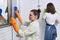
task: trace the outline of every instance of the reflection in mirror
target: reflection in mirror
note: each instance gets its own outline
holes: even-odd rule
[[[0,7],[0,25],[7,23],[6,22],[6,20],[2,14],[2,9]]]
[[[8,9],[7,4],[7,0],[3,0],[2,3],[0,0],[1,5],[0,3],[0,25],[4,25],[8,24]]]

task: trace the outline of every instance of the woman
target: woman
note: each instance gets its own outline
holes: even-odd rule
[[[21,14],[20,16],[17,9],[16,12],[16,14],[18,18],[18,19],[21,23],[22,24],[28,26],[28,28],[24,31],[21,30],[21,27],[20,29],[16,23],[16,20],[12,17],[10,20],[10,25],[11,23],[14,29],[17,33],[18,35],[24,38],[24,40],[40,40],[39,37],[40,34],[39,31],[40,33],[39,28],[39,24],[38,20],[40,15],[40,9],[36,10],[37,9],[33,9],[32,11],[31,9],[29,16],[29,20],[32,22],[26,22],[21,18]]]
[[[57,31],[55,25],[56,24],[58,24],[59,23],[58,18],[58,16],[55,9],[54,5],[52,3],[48,3],[47,6],[45,15],[43,17],[44,21],[45,19],[46,25],[45,32],[45,36],[44,40],[56,40],[57,35]]]

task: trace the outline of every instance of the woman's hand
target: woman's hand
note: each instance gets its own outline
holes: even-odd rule
[[[22,24],[22,20],[23,20],[21,16],[18,11],[19,10],[16,10],[16,14],[18,18],[18,19]]]
[[[10,24],[12,24],[12,25],[16,23],[16,21],[13,16],[12,18],[11,16],[10,20]]]
[[[16,16],[19,12],[18,10],[14,11],[16,12]]]
[[[11,23],[13,27],[16,32],[18,32],[20,29],[17,23],[16,24],[16,19],[15,21],[14,17],[11,17],[10,20],[10,25]]]

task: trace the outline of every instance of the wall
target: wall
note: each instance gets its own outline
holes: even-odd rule
[[[12,31],[11,27],[7,27],[3,28],[0,28],[0,40],[12,40]]]

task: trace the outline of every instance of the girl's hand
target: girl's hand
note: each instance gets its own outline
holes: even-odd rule
[[[59,24],[60,22],[60,20],[56,20],[56,23]]]

